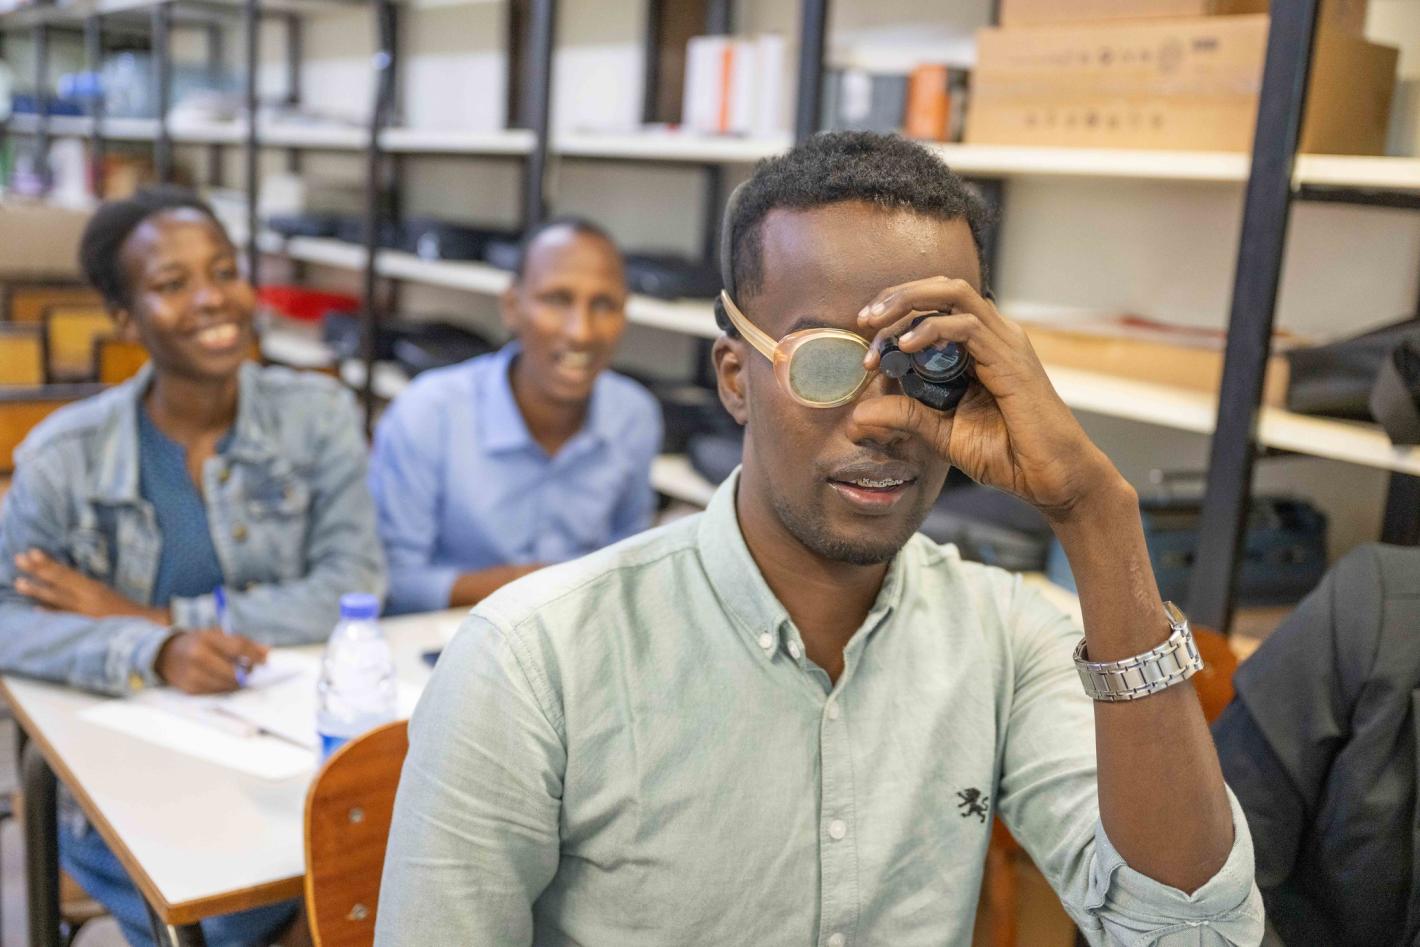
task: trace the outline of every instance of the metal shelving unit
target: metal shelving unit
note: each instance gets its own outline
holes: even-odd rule
[[[1392,448],[1375,427],[1307,417],[1260,406],[1262,373],[1271,331],[1291,201],[1316,200],[1402,208],[1420,208],[1420,158],[1296,155],[1316,15],[1316,1],[1280,5],[1272,23],[1253,154],[933,145],[955,170],[977,181],[996,200],[1014,178],[1085,178],[1189,182],[1245,188],[1245,211],[1231,306],[1223,385],[1218,397],[1118,379],[1101,373],[1052,368],[1050,374],[1074,408],[1212,436],[1206,516],[1189,608],[1200,623],[1227,628],[1255,454],[1262,448],[1323,457],[1393,471],[1384,538],[1391,541],[1420,542],[1420,448]],[[666,133],[548,135],[555,0],[533,0],[522,58],[523,126],[490,133],[433,132],[392,126],[399,11],[434,0],[376,0],[370,7],[380,27],[379,85],[373,121],[365,129],[269,122],[193,122],[79,117],[15,116],[7,126],[10,134],[88,137],[96,150],[113,141],[151,142],[156,149],[182,145],[245,146],[249,257],[279,252],[299,262],[364,271],[366,345],[363,363],[342,372],[362,389],[367,404],[398,389],[399,379],[373,361],[373,336],[380,319],[378,281],[411,282],[494,295],[507,285],[508,274],[485,264],[430,261],[373,246],[381,218],[399,203],[397,182],[386,172],[399,155],[476,156],[522,160],[524,220],[530,225],[545,214],[543,180],[549,159],[656,163],[702,170],[704,183],[704,249],[712,260],[724,195],[723,168],[778,154],[817,129],[829,11],[828,0],[801,0],[797,103],[793,135],[775,139],[745,139]],[[363,153],[367,161],[366,245],[261,234],[255,212],[257,151],[264,148],[286,148],[295,164],[304,150]],[[82,28],[96,66],[104,28],[149,30],[157,40],[172,28],[226,29],[236,20],[246,37],[248,75],[255,75],[257,25],[263,17],[307,15],[349,7],[352,0],[91,0],[79,8],[33,8],[0,17],[0,30],[30,29],[42,44],[49,29]],[[716,332],[708,304],[634,297],[627,311],[632,322],[709,340]],[[730,0],[713,0],[707,5],[706,32],[731,31]],[[287,65],[295,101],[299,32],[290,28]],[[248,115],[256,115],[255,88],[247,84]]]

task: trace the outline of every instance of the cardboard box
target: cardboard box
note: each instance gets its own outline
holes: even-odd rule
[[[971,143],[1078,147],[1250,151],[1270,20],[1267,16],[1230,16],[1101,25],[980,30],[966,138]],[[1303,152],[1335,154],[1384,154],[1398,50],[1332,30],[1319,30],[1300,147]]]
[[[1221,385],[1223,358],[1222,335],[1202,341],[1182,330],[1177,334],[1188,341],[1171,342],[1162,340],[1165,332],[1139,332],[1102,323],[1067,327],[1023,322],[1034,349],[1044,364],[1098,372],[1142,382],[1169,386],[1216,395]],[[1289,366],[1284,356],[1274,354],[1269,358],[1265,374],[1262,404],[1285,408]]]
[[[1001,26],[1012,27],[1158,18],[1180,18],[1219,15],[1266,14],[1269,10],[1268,0],[1001,0],[999,22]],[[1366,0],[1321,0],[1320,21],[1322,25],[1360,36],[1364,30],[1367,8]]]

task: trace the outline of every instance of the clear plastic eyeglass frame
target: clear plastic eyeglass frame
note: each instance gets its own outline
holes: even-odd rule
[[[730,321],[745,340],[772,363],[777,380],[785,392],[798,404],[813,408],[831,408],[843,405],[855,400],[867,385],[873,373],[861,367],[861,361],[869,351],[868,343],[860,336],[846,330],[824,327],[806,329],[791,333],[776,342],[752,323],[737,306],[726,291],[721,290],[720,301]],[[796,390],[791,369],[795,358],[807,354],[812,343],[824,340],[847,342],[857,347],[861,375],[849,390],[828,400],[810,398]]]

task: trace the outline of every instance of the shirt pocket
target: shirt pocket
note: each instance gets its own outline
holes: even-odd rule
[[[242,572],[251,577],[246,581],[288,581],[302,577],[306,570],[306,547],[312,499],[312,491],[307,479],[298,472],[275,474],[264,471],[254,471],[244,481],[233,537],[238,540]]]
[[[67,549],[68,556],[76,568],[87,576],[108,583],[112,573],[112,562],[108,539],[103,533],[95,529],[80,528],[72,532],[68,538]]]

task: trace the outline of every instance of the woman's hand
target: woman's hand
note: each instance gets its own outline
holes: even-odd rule
[[[196,694],[229,692],[244,684],[247,671],[265,661],[269,648],[238,635],[224,633],[220,629],[210,628],[200,630],[179,632],[169,637],[162,645],[155,661],[155,670],[163,681],[183,691]]]
[[[171,624],[169,610],[141,605],[132,601],[105,584],[58,562],[39,549],[31,549],[16,556],[14,563],[20,574],[13,583],[16,590],[51,610],[72,612],[94,618],[121,616],[141,617],[161,625]]]
[[[973,358],[976,380],[953,413],[940,412],[904,395],[865,398],[855,407],[854,420],[863,425],[914,432],[975,481],[1002,489],[1032,504],[1053,520],[1064,519],[1104,487],[1117,487],[1123,479],[1104,454],[1091,441],[1052,386],[1022,327],[1002,317],[993,303],[963,280],[940,277],[919,280],[886,289],[858,314],[859,326],[877,331],[865,365],[876,370],[882,341],[908,328],[915,317],[934,312],[896,340],[901,350],[910,354],[948,342],[961,343]]]

